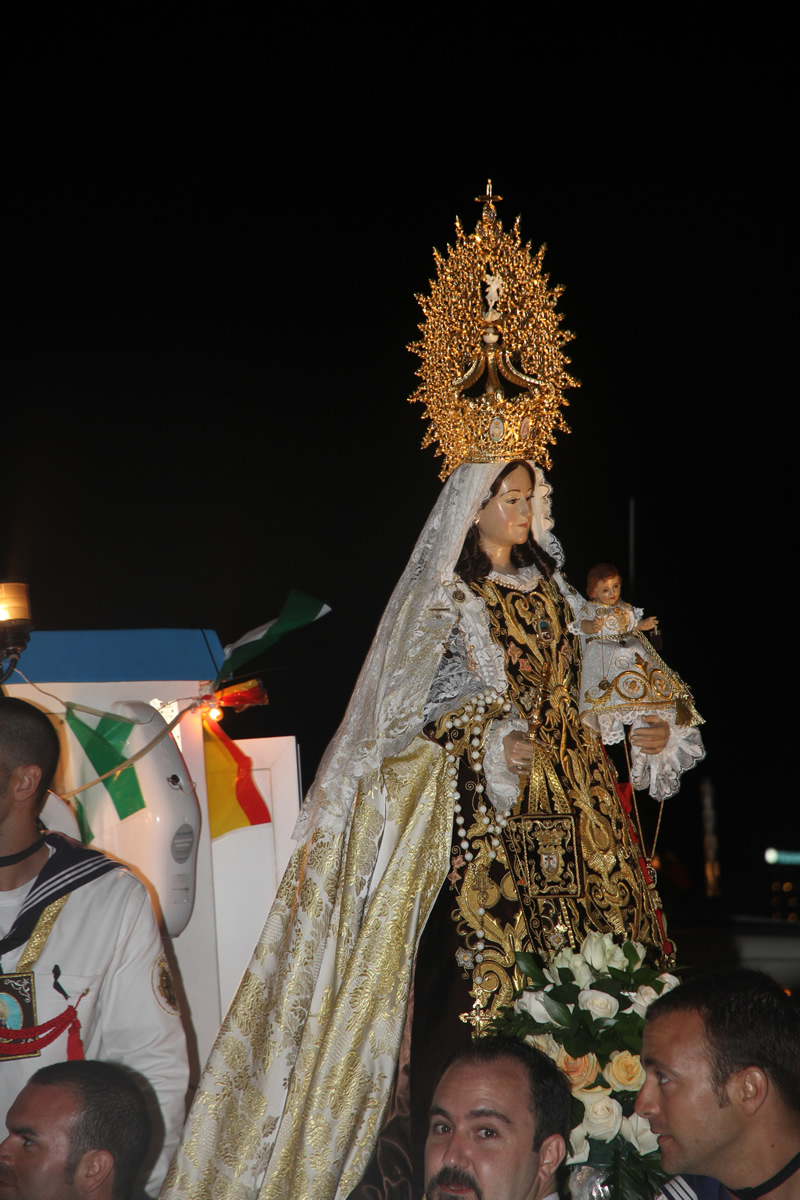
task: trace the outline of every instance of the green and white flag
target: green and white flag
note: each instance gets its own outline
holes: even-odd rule
[[[94,728],[78,716],[73,705],[67,704],[66,723],[83,749],[92,769],[89,778],[103,775],[121,766],[128,758],[127,744],[136,725],[135,721],[116,714],[107,713],[102,715]],[[100,783],[75,797],[74,802],[83,844],[88,845],[94,840],[96,831],[92,826],[97,824],[104,795],[109,797],[120,820],[146,807],[135,768],[130,767],[105,779]],[[81,769],[79,774],[84,775],[86,769]]]
[[[253,658],[261,654],[284,635],[292,630],[308,625],[331,611],[329,606],[303,593],[292,590],[279,616],[246,634],[236,642],[225,647],[225,659],[212,686],[216,689],[221,682]]]

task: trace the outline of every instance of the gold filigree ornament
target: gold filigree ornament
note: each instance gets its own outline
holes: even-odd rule
[[[541,271],[545,246],[532,256],[530,244],[521,244],[518,216],[511,233],[505,233],[494,206],[502,197],[492,195],[491,180],[484,196],[475,198],[483,205],[482,216],[473,234],[466,236],[457,217],[455,248],[448,246],[444,258],[434,249],[438,277],[430,282],[431,296],[417,296],[426,319],[419,325],[423,338],[408,347],[423,359],[417,373],[424,382],[409,399],[423,403],[430,425],[422,445],[438,444],[445,461],[440,477],[444,479],[462,462],[476,463],[528,458],[550,469],[549,445],[555,444],[555,431],[570,432],[560,410],[568,404],[564,390],[581,385],[565,371],[570,361],[562,349],[575,335],[560,327],[563,315],[554,311],[563,287],[548,287],[549,276]]]

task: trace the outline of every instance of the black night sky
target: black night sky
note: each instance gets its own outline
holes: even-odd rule
[[[666,815],[662,845],[678,859],[672,904],[680,913],[703,894],[699,780],[714,781],[727,910],[766,912],[763,846],[797,847],[777,730],[787,726],[785,647],[794,616],[777,598],[775,578],[790,572],[785,546],[791,429],[784,414],[788,387],[788,58],[778,30],[667,28],[611,21],[593,31],[494,10],[452,11],[449,29],[425,24],[423,11],[353,6],[321,17],[303,8],[268,20],[243,7],[209,4],[118,8],[111,16],[15,29],[6,52],[11,94],[5,269],[9,314],[5,366],[0,577],[26,576],[39,629],[192,626],[216,628],[224,644],[275,615],[293,586],[326,600],[333,615],[284,641],[262,662],[270,709],[225,722],[233,735],[294,732],[301,742],[306,785],[341,715],[379,617],[440,486],[433,451],[419,449],[424,425],[406,399],[415,388],[416,300],[433,272],[431,250],[453,240],[456,213],[471,230],[481,210],[474,202],[491,176],[506,229],[521,212],[524,238],[548,244],[547,270],[566,290],[562,303],[578,390],[553,455],[554,512],[571,579],[581,588],[590,563],[609,558],[628,572],[628,498],[636,499],[636,573],[623,594],[662,620],[665,658],[692,684],[709,753]]]

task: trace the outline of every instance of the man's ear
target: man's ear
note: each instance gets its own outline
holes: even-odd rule
[[[12,770],[9,781],[9,789],[14,802],[22,804],[27,803],[38,791],[42,778],[42,770],[40,766],[33,764],[20,766]]]
[[[769,1092],[770,1086],[769,1080],[765,1072],[760,1067],[750,1066],[736,1073],[730,1078],[726,1086],[727,1093],[731,1101],[737,1104],[744,1113],[749,1116],[754,1115],[763,1105]]]
[[[92,1195],[107,1185],[107,1194],[111,1196],[111,1179],[114,1169],[114,1158],[110,1151],[99,1149],[87,1151],[82,1157],[76,1170],[74,1182],[81,1191],[87,1195]]]
[[[539,1178],[545,1183],[551,1179],[555,1174],[566,1153],[566,1145],[563,1137],[558,1134],[553,1134],[543,1140],[539,1149]],[[542,1195],[548,1194],[543,1190]]]

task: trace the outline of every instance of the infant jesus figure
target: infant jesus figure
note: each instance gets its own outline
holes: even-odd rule
[[[658,621],[656,616],[644,618],[642,609],[635,608],[620,598],[622,582],[620,571],[611,563],[600,563],[590,568],[587,577],[587,595],[592,603],[585,603],[586,610],[593,610],[593,614],[580,620],[580,632],[591,639],[593,635],[600,635],[600,639],[618,639],[633,631],[658,631]]]
[[[606,746],[625,741],[627,727],[633,729],[647,725],[646,717],[666,719],[672,728],[703,723],[693,707],[691,694],[679,676],[666,665],[644,634],[659,629],[656,616],[644,618],[642,609],[634,607],[621,599],[622,580],[619,570],[613,564],[601,563],[590,568],[587,579],[587,600],[575,592],[568,597],[574,618],[568,629],[581,638],[583,664],[580,691],[580,715],[582,721],[600,735]],[[672,774],[665,753],[664,771],[652,762],[649,770],[643,756],[632,751],[634,786],[639,787],[647,781],[651,795],[672,794]],[[698,733],[698,757],[702,754]]]

